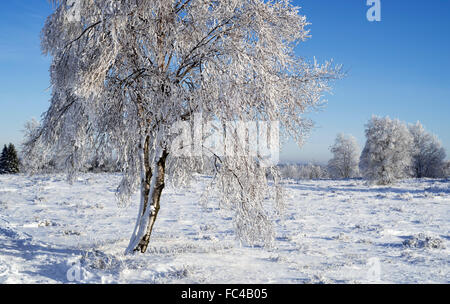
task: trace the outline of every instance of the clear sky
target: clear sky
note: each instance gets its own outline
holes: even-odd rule
[[[283,148],[282,161],[308,161],[325,162],[331,157],[328,149],[338,132],[353,134],[358,140],[360,146],[364,146],[364,125],[373,114],[383,116],[388,115],[411,123],[420,120],[428,130],[438,135],[450,155],[450,0],[419,1],[415,0],[381,0],[381,22],[369,22],[366,18],[366,0],[295,0],[295,4],[302,7],[301,13],[305,15],[312,24],[310,28],[312,37],[297,48],[298,55],[312,59],[314,55],[320,62],[330,59],[343,65],[348,74],[346,78],[336,83],[333,95],[327,96],[328,104],[322,111],[308,115],[316,122],[316,127],[311,133],[307,143],[300,149],[290,142]],[[42,57],[40,49],[40,31],[46,18],[51,12],[51,7],[47,0],[15,0],[2,2],[0,16],[0,145],[11,142],[20,147],[24,123],[33,117],[38,118],[48,108],[50,95],[48,70],[51,58]]]

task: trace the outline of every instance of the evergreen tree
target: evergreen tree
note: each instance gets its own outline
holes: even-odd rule
[[[2,152],[0,159],[0,173],[3,174],[14,174],[19,173],[19,160],[15,146],[11,143],[7,146],[5,145]]]
[[[11,142],[8,147],[8,157],[7,162],[8,168],[9,173],[14,174],[20,173],[19,172],[19,159],[16,148],[15,147]]]
[[[0,174],[5,174],[6,172],[6,166],[7,152],[8,150],[6,145],[5,145],[2,151],[0,158]]]

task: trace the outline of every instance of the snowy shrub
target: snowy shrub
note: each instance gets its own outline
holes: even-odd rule
[[[103,172],[116,172],[120,171],[120,167],[118,165],[118,158],[111,154],[111,155],[102,157],[98,155],[93,156],[92,160],[88,163],[87,167],[87,171],[96,173]]]
[[[403,246],[411,248],[421,248],[438,249],[445,248],[443,241],[439,238],[431,236],[421,233],[418,234],[410,237],[403,242]]]
[[[413,140],[411,135],[406,125],[398,120],[392,120],[388,117],[382,118],[373,116],[366,126],[366,143],[360,158],[360,162],[359,166],[362,174],[365,178],[371,182],[384,185],[389,184],[399,179],[409,176],[411,171],[411,147]]]
[[[436,136],[425,131],[425,130],[419,121],[413,125],[409,125],[409,130],[413,138],[412,153],[412,168],[414,176],[418,178],[427,177],[431,178],[444,177],[445,175],[445,163],[446,153],[439,140]]]
[[[404,193],[402,193],[397,195],[397,198],[401,200],[410,201],[415,197],[410,193],[408,192]]]
[[[333,158],[328,162],[328,166],[327,168],[329,173],[332,178],[351,178],[359,176],[359,167],[358,169],[360,151],[357,143],[356,138],[351,135],[338,134],[334,144],[330,147],[330,151],[333,153]]]

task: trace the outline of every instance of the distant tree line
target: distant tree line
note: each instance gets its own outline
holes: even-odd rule
[[[356,140],[352,135],[338,134],[334,143],[330,148],[333,155],[326,166],[314,164],[301,165],[297,164],[282,165],[278,166],[284,178],[299,179],[318,179],[325,178],[344,179],[362,177],[371,183],[384,185],[392,183],[399,179],[411,177],[420,178],[441,178],[450,176],[450,162],[446,160],[446,152],[438,138],[433,134],[426,131],[420,122],[408,125],[396,119],[384,118],[373,116],[365,126],[366,143],[361,153]]]
[[[450,177],[450,161],[445,161],[446,153],[439,139],[434,135],[426,131],[420,122],[408,125],[396,119],[384,118],[373,116],[365,126],[366,143],[361,153],[355,136],[339,133],[330,149],[333,156],[326,165],[314,163],[302,164],[279,164],[278,169],[281,177],[287,179],[303,180],[332,178],[336,179],[363,178],[374,184],[389,184],[397,180],[410,177],[423,178],[433,178]],[[113,148],[100,150],[93,148],[81,171],[88,172],[118,172],[122,169],[118,164],[118,155]],[[13,173],[18,172],[18,159],[14,146],[11,144],[3,149],[0,173]],[[52,158],[41,164],[40,171],[46,173],[61,172],[67,159],[60,157],[56,152]],[[203,174],[213,174],[215,165],[213,160],[200,162],[198,167],[192,168],[195,172]],[[31,133],[35,132],[37,122],[29,122],[25,127],[26,132]],[[176,166],[181,166],[185,163],[181,160]],[[171,180],[177,180],[176,175]]]
[[[328,171],[326,166],[318,164],[308,163],[310,164],[281,164],[277,167],[279,168],[281,177],[287,179],[301,180],[322,179],[326,179],[331,177]]]
[[[409,177],[424,178],[435,178],[446,177],[448,164],[445,160],[446,156],[446,152],[438,138],[434,135],[426,131],[420,122],[408,125],[402,122],[397,119],[393,120],[388,117],[381,118],[374,115],[366,125],[366,135],[367,141],[360,158],[359,168],[364,178],[373,183],[385,185],[392,183],[400,179]]]

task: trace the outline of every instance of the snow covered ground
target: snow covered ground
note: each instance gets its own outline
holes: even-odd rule
[[[286,187],[288,205],[283,219],[276,221],[277,237],[273,248],[252,248],[240,245],[235,239],[231,212],[217,209],[217,204],[212,201],[206,210],[198,202],[207,177],[198,177],[189,190],[167,188],[163,195],[162,206],[148,252],[144,255],[126,256],[122,254],[128,243],[136,219],[138,196],[133,205],[126,209],[117,207],[114,193],[120,177],[113,174],[83,174],[72,186],[66,182],[64,175],[42,176],[0,176],[0,283],[272,283],[450,283],[450,182],[445,180],[407,180],[389,187],[367,186],[361,180],[287,182]]]

